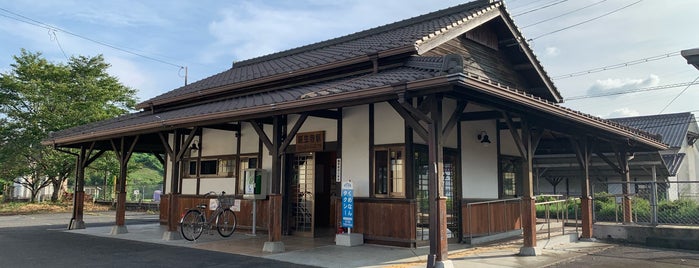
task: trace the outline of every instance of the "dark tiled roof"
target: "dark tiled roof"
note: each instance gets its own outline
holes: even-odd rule
[[[683,144],[685,140],[690,123],[695,122],[694,116],[690,113],[677,113],[673,114],[665,114],[645,116],[619,118],[609,119],[612,121],[631,127],[643,130],[647,132],[662,136],[662,141],[670,146],[670,148],[680,148]]]
[[[439,69],[424,67],[420,68],[406,67],[399,67],[372,74],[367,74],[314,84],[227,99],[169,111],[155,113],[144,111],[56,132],[50,135],[49,140],[122,129],[138,127],[140,125],[159,123],[165,126],[171,125],[173,121],[189,118],[197,119],[203,116],[248,109],[263,106],[276,105],[297,100],[348,92],[420,80],[434,77],[439,74]],[[441,60],[430,57],[420,60],[415,58],[414,62],[425,61],[441,66]],[[231,121],[236,120],[231,117]]]
[[[500,4],[499,1],[479,0],[424,15],[325,41],[285,51],[235,63],[233,68],[212,76],[168,92],[139,104],[139,107],[146,107],[148,102],[167,102],[167,99],[183,96],[193,93],[201,93],[208,89],[249,81],[276,75],[300,71],[305,69],[327,65],[341,61],[375,54],[393,49],[413,47],[418,40],[423,40],[436,32],[440,32],[459,22],[463,22],[465,18],[474,17],[482,10],[494,4]]]
[[[686,154],[682,153],[677,153],[679,154],[663,154],[661,155],[664,163],[667,168],[669,173],[670,173],[670,176],[676,176],[678,170]]]

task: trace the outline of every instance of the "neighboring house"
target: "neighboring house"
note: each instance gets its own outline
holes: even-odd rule
[[[14,182],[13,185],[12,198],[15,200],[31,200],[31,191],[27,188],[16,182]],[[36,196],[36,202],[46,201],[50,200],[54,188],[52,184],[50,184],[40,190],[39,191]]]
[[[592,237],[591,203],[588,184],[597,167],[588,161],[593,153],[627,155],[631,152],[647,152],[648,163],[662,163],[657,151],[668,148],[654,135],[559,106],[562,98],[501,2],[480,0],[349,35],[240,62],[227,70],[138,104],[139,112],[54,133],[43,142],[59,147],[81,148],[80,159],[89,159],[94,152],[116,150],[124,171],[131,152],[155,152],[166,165],[164,194],[161,200],[161,222],[168,225],[167,238],[176,233],[182,210],[208,199],[202,195],[210,191],[223,191],[241,200],[237,226],[249,229],[255,220],[258,228],[267,230],[270,236],[264,250],[276,251],[284,235],[315,237],[332,234],[345,219],[341,218],[340,197],[341,181],[354,183],[353,233],[363,233],[365,242],[409,246],[430,244],[431,254],[442,261],[447,239],[458,242],[469,236],[524,228],[524,243],[521,254],[530,255],[536,252],[533,163],[541,155],[554,170],[577,174],[583,209],[582,237]],[[115,233],[124,231],[125,178],[120,178]],[[607,161],[626,176],[641,169],[629,165],[626,157],[619,157],[617,162]],[[251,185],[256,179],[250,169],[262,169],[259,184]],[[252,191],[260,191],[260,201],[246,200]],[[497,201],[495,205],[470,206],[478,201]],[[521,204],[500,201],[520,197]]]
[[[687,112],[683,113],[666,114],[619,118],[610,119],[610,120],[654,134],[660,135],[663,142],[669,145],[669,149],[659,151],[670,174],[664,187],[659,188],[659,194],[664,194],[664,196],[670,200],[676,200],[682,198],[688,198],[699,201],[699,148],[695,144],[699,136],[699,129],[696,119],[693,114]]]

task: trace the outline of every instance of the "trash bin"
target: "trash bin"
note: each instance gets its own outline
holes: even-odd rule
[[[154,202],[158,202],[160,201],[160,197],[162,193],[162,191],[160,190],[155,190],[153,194],[153,200]]]

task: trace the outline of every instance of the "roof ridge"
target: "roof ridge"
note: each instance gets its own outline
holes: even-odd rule
[[[394,22],[342,36],[306,45],[249,59],[234,63],[234,68],[238,66],[245,66],[259,63],[292,55],[321,48],[339,44],[389,31],[406,27],[419,23],[463,11],[462,9],[467,6],[471,6],[491,4],[501,1],[499,0],[478,0],[446,8],[433,12]]]

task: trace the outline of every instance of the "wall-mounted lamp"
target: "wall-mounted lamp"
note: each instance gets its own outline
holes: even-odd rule
[[[488,146],[491,142],[487,133],[483,129],[477,136],[478,141],[484,145],[484,146]]]
[[[190,150],[193,151],[198,151],[200,148],[199,144],[198,146],[198,141],[196,140],[194,140],[190,147]]]

